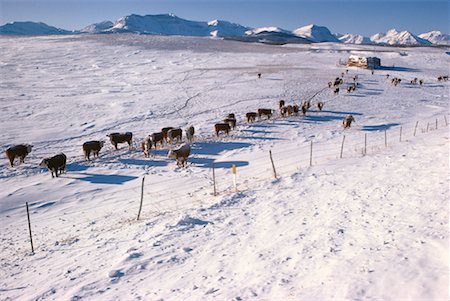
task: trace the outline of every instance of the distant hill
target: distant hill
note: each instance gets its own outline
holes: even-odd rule
[[[41,22],[11,22],[13,23],[8,23],[0,27],[0,35],[55,35],[72,34],[73,32],[66,30],[54,27]]]
[[[293,33],[298,36],[308,39],[314,42],[340,42],[330,31],[327,27],[315,25],[316,24],[311,24],[294,30]]]

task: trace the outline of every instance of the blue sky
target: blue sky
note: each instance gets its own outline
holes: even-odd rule
[[[408,30],[414,33],[420,33],[432,30],[439,30],[449,34],[450,29],[449,18],[450,7],[448,0],[423,0],[419,1],[401,0],[382,1],[370,0],[330,0],[326,1],[318,0],[271,0],[130,0],[115,0],[109,1],[99,0],[0,0],[0,24],[15,21],[40,21],[50,25],[66,29],[80,29],[90,24],[106,20],[114,21],[120,17],[133,13],[143,15],[148,14],[173,13],[182,18],[200,21],[208,21],[214,19],[226,20],[250,27],[275,26],[290,30],[312,23],[325,26],[335,33],[355,33],[368,35],[394,28],[401,30]]]

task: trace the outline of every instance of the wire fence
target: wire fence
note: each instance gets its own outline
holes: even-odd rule
[[[140,179],[122,191],[130,197],[119,200],[108,192],[93,192],[97,203],[90,205],[79,203],[72,209],[39,211],[31,209],[31,221],[33,237],[38,251],[47,250],[53,247],[43,244],[52,235],[60,235],[59,241],[71,240],[64,232],[71,233],[94,228],[98,220],[114,219],[114,223],[108,223],[109,229],[120,229],[124,224],[150,220],[155,217],[171,213],[175,213],[206,206],[214,206],[220,198],[240,191],[264,189],[264,184],[271,180],[289,175],[316,166],[340,162],[349,163],[338,159],[355,158],[380,154],[385,150],[418,137],[424,137],[428,133],[440,130],[448,130],[448,120],[446,116],[411,123],[365,129],[361,131],[346,130],[325,141],[315,141],[311,139],[299,142],[294,141],[286,147],[286,142],[279,146],[275,145],[251,153],[251,159],[242,161],[212,162],[210,172],[197,174],[171,179],[174,189],[168,193],[167,188],[168,179],[164,177],[159,181],[144,182]],[[30,221],[25,219],[11,221],[3,230],[7,231],[13,228],[24,228],[23,235],[19,240],[21,250],[29,239],[26,230]],[[8,247],[12,251],[18,248],[17,243],[10,243]],[[233,162],[248,162],[240,166],[232,168]],[[142,214],[139,210],[140,221],[136,221],[140,205],[142,205]],[[143,203],[139,204],[139,198]],[[127,240],[120,243],[130,242]]]

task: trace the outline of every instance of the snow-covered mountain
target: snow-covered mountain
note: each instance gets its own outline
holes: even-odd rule
[[[399,32],[395,29],[389,29],[385,34],[381,33],[376,34],[371,36],[370,39],[373,42],[378,44],[399,45],[431,45],[431,42],[415,35],[407,31],[403,31]]]
[[[41,22],[30,22],[16,22],[8,23],[0,27],[0,35],[51,35],[70,34],[74,32],[54,27]]]
[[[419,34],[421,35],[417,35],[421,38],[427,40],[433,44],[442,45],[449,45],[450,43],[450,35],[448,34],[443,33],[439,31],[430,31],[430,32]]]
[[[212,36],[217,37],[238,36],[242,36],[249,28],[229,22],[220,20],[215,20],[208,22],[186,20],[178,17],[172,14],[148,15],[142,16],[133,14],[128,16],[123,17],[117,20],[111,28],[105,30],[104,32],[131,32],[147,34],[164,35],[198,36]]]
[[[355,34],[347,34],[343,35],[337,36],[340,41],[347,44],[373,44],[373,42],[367,37],[361,35]]]
[[[81,30],[80,31],[80,32],[85,33],[100,33],[113,27],[114,25],[114,23],[110,21],[102,21],[104,22],[95,23],[88,26],[87,26]]]
[[[309,39],[310,40],[314,42],[340,42],[329,30],[327,27],[315,25],[316,24],[311,24],[294,30],[293,33],[298,36]]]
[[[268,44],[272,44],[281,45],[290,43],[291,44],[308,44],[313,42],[305,38],[297,36],[290,32],[281,30],[280,31],[276,30],[263,30],[262,31],[260,27],[258,30],[253,30],[247,31],[245,36],[237,37],[233,37],[232,39],[241,41],[250,42],[256,42]]]
[[[392,29],[384,33],[373,34],[370,38],[357,34],[332,34],[327,27],[312,24],[290,31],[274,26],[252,28],[222,20],[214,20],[207,22],[182,19],[172,14],[144,15],[144,16],[133,14],[118,19],[114,22],[105,21],[89,25],[78,31],[70,31],[50,26],[44,23],[30,22],[13,22],[0,26],[0,35],[52,35],[85,33],[89,34],[108,33],[119,33],[126,32],[143,34],[166,35],[231,38],[243,41],[271,43],[279,44],[292,43],[328,42],[352,44],[376,44],[399,45],[450,45],[450,35],[437,31],[433,31],[417,35],[407,31],[399,31]]]

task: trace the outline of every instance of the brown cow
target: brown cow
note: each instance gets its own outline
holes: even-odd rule
[[[318,102],[317,105],[319,110],[321,111],[324,105],[324,103],[322,102]]]
[[[169,130],[174,129],[173,127],[164,127],[166,128],[162,128],[161,131],[163,133],[164,141],[166,142],[168,141],[168,137],[167,135]]]
[[[232,118],[227,118],[223,120],[225,122],[223,123],[227,123],[231,126],[230,127],[234,129],[236,126],[236,119]]]
[[[21,144],[10,147],[5,152],[5,153],[10,163],[10,166],[13,167],[14,165],[13,163],[16,157],[20,157],[20,163],[23,163],[25,158],[32,150],[33,145],[25,144]]]
[[[144,155],[146,158],[150,157],[150,151],[152,146],[152,142],[150,136],[147,136],[141,143],[141,148],[143,151]]]
[[[132,134],[131,132],[128,132],[124,133],[112,133],[107,135],[107,137],[109,137],[112,144],[115,148],[116,150],[118,149],[117,144],[120,143],[128,143],[131,150],[132,146]]]
[[[339,94],[339,88],[337,88],[333,91],[335,95]]]
[[[280,109],[285,106],[285,101],[284,100],[280,100],[279,103],[279,107]]]
[[[258,109],[258,114],[259,118],[261,118],[263,114],[264,115],[268,117],[269,120],[273,113],[274,112],[270,109]]]
[[[177,164],[177,165],[181,167],[185,167],[187,162],[187,158],[189,157],[191,150],[190,144],[184,143],[179,148],[175,149],[169,151],[168,156],[170,158],[176,158]]]
[[[250,112],[246,113],[247,122],[250,123],[255,121],[257,116],[257,113],[255,112]]]
[[[89,161],[90,159],[90,153],[92,152],[94,157],[98,157],[99,156],[99,152],[104,145],[104,141],[88,141],[84,143],[82,147],[85,157],[85,159]]]
[[[190,126],[185,130],[187,139],[189,143],[192,143],[194,139],[194,136],[195,130],[193,126]]]
[[[159,142],[161,146],[162,147],[163,147],[164,141],[164,134],[161,132],[155,132],[150,135],[150,138],[154,148],[156,149],[157,143]]]
[[[170,142],[173,143],[174,143],[176,139],[176,142],[182,142],[182,130],[179,128],[175,129],[172,129],[167,132],[167,136]]]
[[[349,128],[350,128],[352,122],[355,122],[355,120],[353,116],[351,115],[346,116],[343,120],[343,125],[344,129]]]
[[[230,125],[227,123],[218,123],[214,125],[215,132],[218,138],[219,136],[219,132],[223,131],[224,132],[228,135],[230,130],[231,130]]]
[[[57,176],[58,178],[58,170],[61,173],[66,172],[66,164],[67,158],[65,154],[61,153],[59,154],[54,156],[50,158],[44,158],[40,164],[41,167],[47,167],[51,173],[53,179],[55,173],[56,178]]]
[[[233,113],[231,113],[227,115],[227,118],[234,119],[236,119],[235,114]]]

